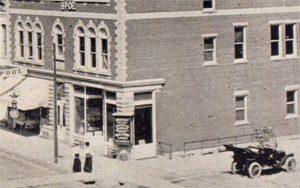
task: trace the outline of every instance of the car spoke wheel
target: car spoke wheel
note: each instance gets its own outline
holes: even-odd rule
[[[231,172],[234,174],[236,174],[238,170],[237,171],[237,167],[236,169],[237,162],[233,161],[231,167]]]
[[[248,169],[249,177],[252,178],[256,178],[260,177],[262,170],[262,168],[260,164],[256,162],[252,162],[254,163],[251,163]]]
[[[286,172],[290,172],[289,173],[291,172],[295,172],[296,170],[296,161],[294,157],[290,157],[286,160],[285,165]]]

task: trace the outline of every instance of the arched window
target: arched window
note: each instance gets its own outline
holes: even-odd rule
[[[85,26],[82,21],[79,21],[75,27],[74,34],[75,58],[74,56],[75,61],[74,70],[78,71],[94,73],[95,74],[108,74],[109,68],[109,38],[107,30],[107,27],[102,21],[98,27],[91,21]]]
[[[97,51],[96,38],[96,34],[94,29],[93,28],[89,28],[88,32],[89,42],[90,49],[89,50],[90,55],[89,60],[90,58],[90,65],[92,68],[96,68],[97,66],[97,55],[96,57]]]
[[[24,57],[24,31],[23,24],[20,22],[19,21],[16,25],[16,33],[15,31],[16,35],[16,46],[17,52],[16,56],[22,58]]]
[[[36,38],[36,55],[38,60],[42,60],[42,54],[43,56],[42,51],[43,48],[42,43],[42,30],[40,24],[36,24],[35,26]]]
[[[26,28],[25,28],[27,33],[26,34],[26,44],[27,50],[26,48],[27,53],[27,55],[26,53],[28,59],[33,59],[33,34],[32,27],[30,23],[26,23]]]
[[[25,22],[25,25],[24,23],[21,18],[22,17],[19,17],[16,23],[15,28],[15,46],[16,50],[15,61],[19,61],[27,63],[29,63],[41,65],[43,64],[43,28],[41,23],[37,17],[33,23],[29,17],[28,16]]]
[[[52,32],[53,39],[53,43],[55,44],[56,59],[61,60],[59,61],[63,61],[65,60],[64,53],[64,39],[63,39],[65,36],[64,30],[62,22],[58,19],[57,19],[53,25]]]
[[[101,52],[101,56],[102,58],[101,57],[102,68],[107,70],[109,65],[108,64],[108,40],[107,33],[105,29],[101,28],[100,31],[99,35],[100,37],[100,42]]]
[[[78,31],[76,32],[78,32],[79,44],[79,48],[80,60],[80,64],[81,66],[85,66],[85,33],[83,28],[82,27],[78,27]]]

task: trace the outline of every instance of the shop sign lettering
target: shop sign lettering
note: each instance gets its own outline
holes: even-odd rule
[[[4,69],[0,70],[0,77],[4,77],[19,76],[26,75],[28,74],[27,69]]]
[[[115,144],[118,145],[130,145],[131,143],[130,126],[131,128],[131,118],[129,117],[115,117],[115,127],[114,132]]]
[[[75,2],[62,2],[61,5],[61,11],[75,11],[76,10],[76,6]]]

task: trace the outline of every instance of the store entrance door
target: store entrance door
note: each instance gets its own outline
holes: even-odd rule
[[[148,106],[136,106],[135,108],[134,121],[134,141],[133,139],[134,145],[133,150],[134,158],[138,159],[141,158],[152,157],[156,155],[155,142],[153,139],[153,114],[152,109],[153,109],[151,105],[146,105]]]

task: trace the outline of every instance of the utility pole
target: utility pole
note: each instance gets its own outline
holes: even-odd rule
[[[53,49],[54,57],[53,55],[54,59],[53,61],[54,63],[54,80],[53,78],[54,84],[53,88],[54,90],[54,163],[58,163],[58,147],[57,130],[57,97],[56,80],[56,51],[55,44],[53,44]]]

